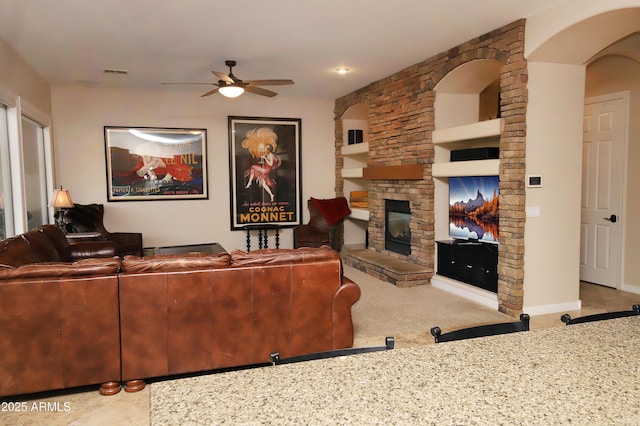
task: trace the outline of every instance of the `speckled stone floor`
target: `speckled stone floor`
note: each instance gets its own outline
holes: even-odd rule
[[[506,316],[495,311],[429,286],[402,288],[374,279],[353,268],[345,267],[345,274],[362,287],[362,299],[353,307],[353,314],[356,340],[354,346],[383,346],[385,336],[395,336],[397,348],[407,348],[434,343],[428,329],[436,325],[445,330],[466,326],[511,320]],[[150,410],[150,390],[152,384],[140,392],[131,394],[123,392],[111,397],[100,396],[95,388],[85,388],[77,390],[10,398],[26,409],[20,412],[6,411],[0,413],[0,425],[101,425],[110,424],[149,425],[151,421]],[[628,310],[633,303],[640,303],[640,295],[618,291],[600,286],[582,284],[581,289],[582,311],[570,312],[573,317],[607,311]],[[559,320],[559,313],[532,317],[531,329],[565,326]]]
[[[473,425],[562,426],[569,424],[584,425],[636,425],[640,412],[640,388],[637,382],[640,371],[637,349],[640,342],[640,316],[544,329],[440,344],[415,346],[379,352],[193,377],[156,383],[151,388],[152,424],[157,425],[213,425],[429,425],[446,426]]]

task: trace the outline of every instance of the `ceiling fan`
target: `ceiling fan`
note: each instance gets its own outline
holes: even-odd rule
[[[217,71],[210,71],[219,79],[217,83],[162,83],[165,84],[204,84],[218,86],[200,96],[203,97],[209,96],[219,92],[224,96],[232,98],[239,96],[245,91],[263,96],[274,97],[277,93],[258,86],[294,85],[294,81],[287,79],[261,80],[241,80],[233,74],[232,69],[236,64],[236,60],[226,60],[225,65],[229,67],[229,73],[225,74]]]

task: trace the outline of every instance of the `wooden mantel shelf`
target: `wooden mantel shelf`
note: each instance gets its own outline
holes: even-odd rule
[[[384,166],[368,166],[363,169],[363,178],[370,180],[421,180],[424,176],[424,164],[410,164],[408,165]]]

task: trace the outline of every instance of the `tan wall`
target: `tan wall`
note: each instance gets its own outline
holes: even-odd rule
[[[629,115],[631,118],[629,133],[628,169],[627,180],[626,206],[625,215],[630,220],[626,221],[625,234],[625,242],[623,260],[622,290],[632,291],[640,294],[640,263],[636,261],[640,256],[640,245],[637,244],[640,239],[640,227],[638,227],[636,219],[638,210],[640,212],[640,189],[637,184],[640,180],[640,167],[636,167],[640,159],[640,90],[636,89],[631,91],[631,102]]]
[[[51,93],[49,84],[21,57],[6,43],[0,39],[0,88],[10,97],[20,96],[24,104],[26,101],[25,113],[30,113],[29,109],[35,108],[38,113],[34,115],[43,115],[49,118],[51,117]],[[41,117],[37,116],[32,118],[37,119],[41,119]]]
[[[228,137],[228,115],[270,117],[301,118],[302,187],[304,200],[310,197],[329,198],[334,195],[333,100],[281,98],[267,99],[250,95],[233,100],[220,97],[200,98],[199,93],[181,93],[166,91],[148,91],[114,90],[80,86],[55,86],[53,90],[53,108],[55,119],[55,153],[59,160],[57,166],[57,181],[69,189],[75,203],[105,203],[105,226],[112,231],[131,231],[142,232],[144,245],[148,246],[220,242],[226,249],[245,248],[245,233],[230,230]],[[106,126],[118,126],[206,128],[208,141],[209,200],[169,201],[107,202],[104,136],[102,127]],[[291,230],[284,230],[281,235],[281,248],[293,247]],[[307,221],[306,201],[302,218]]]
[[[526,218],[524,304],[526,313],[538,313],[533,309],[559,311],[577,308],[579,297],[579,264],[582,131],[583,119],[584,66],[529,62],[529,102],[527,112],[527,175],[542,175],[542,188],[527,188],[526,195],[527,208],[539,208],[539,215]]]

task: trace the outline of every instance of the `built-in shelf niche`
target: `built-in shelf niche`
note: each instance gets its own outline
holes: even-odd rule
[[[351,213],[350,217],[353,219],[363,221],[369,221],[369,211],[368,209],[358,208],[351,208]]]
[[[344,178],[351,179],[363,179],[363,169],[366,167],[368,159],[369,144],[367,142],[357,143],[359,144],[346,145],[342,147],[342,150],[344,165],[340,175]]]
[[[352,156],[363,155],[368,156],[369,146],[369,142],[364,142],[362,143],[348,145],[348,144],[342,147],[342,154],[345,156]]]
[[[341,149],[343,160],[343,167],[340,174],[343,179],[343,189],[345,197],[349,200],[351,191],[368,191],[368,182],[363,178],[364,170],[367,166],[369,149],[368,120],[368,107],[364,104],[356,104],[347,109],[341,118],[343,131],[343,143]],[[365,246],[369,215],[369,209],[351,207],[351,214],[347,216],[344,222],[344,239],[345,246]],[[363,142],[350,144],[348,138],[349,130],[362,130]]]
[[[500,79],[502,64],[493,60],[475,60],[459,66],[442,79],[434,89],[436,93],[435,106],[435,129],[431,135],[434,146],[434,162],[432,166],[432,174],[434,178],[434,227],[436,240],[447,240],[449,236],[449,177],[462,176],[482,176],[499,175],[500,167],[500,159],[451,162],[451,150],[498,147],[505,122],[500,117]]]
[[[341,175],[343,178],[350,179],[363,178],[363,167],[356,167],[352,168],[343,168],[341,171]]]
[[[500,161],[496,159],[450,162],[451,150],[475,148],[499,147],[499,139],[503,129],[503,120],[498,118],[434,131],[432,135],[432,139],[435,146],[435,157],[432,172],[434,177],[468,176],[491,175],[499,174]]]
[[[464,141],[479,141],[490,138],[499,137],[503,129],[503,119],[494,119],[456,126],[433,131],[432,140],[434,144],[444,145]]]

